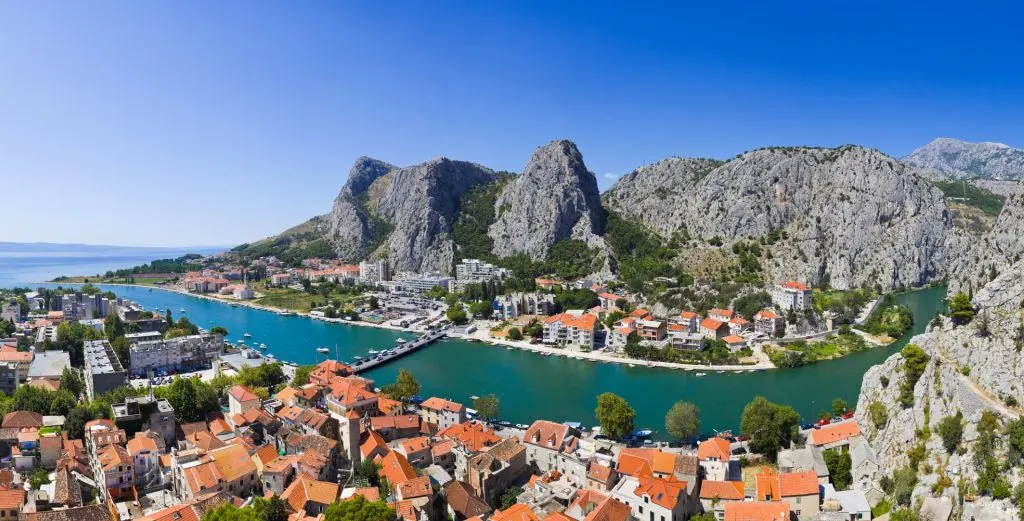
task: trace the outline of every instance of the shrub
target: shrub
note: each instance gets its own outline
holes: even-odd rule
[[[913,344],[909,344],[900,351],[904,359],[903,371],[904,373],[904,379],[900,385],[900,401],[904,408],[908,408],[914,405],[914,389],[921,376],[922,376],[930,358],[919,346]]]
[[[887,423],[888,417],[887,411],[885,407],[881,402],[876,400],[871,403],[868,408],[868,414],[873,424],[877,429],[881,429]]]
[[[939,434],[942,439],[944,447],[948,454],[953,454],[957,449],[961,443],[963,432],[962,413],[958,411],[956,415],[952,416],[947,416],[940,421],[938,427]]]

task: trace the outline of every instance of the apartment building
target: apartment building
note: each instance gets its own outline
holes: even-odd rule
[[[224,344],[223,336],[211,334],[202,334],[166,339],[141,341],[133,343],[130,348],[130,364],[133,374],[145,376],[151,371],[192,370],[208,368],[221,352]]]
[[[545,322],[543,337],[543,343],[562,346],[583,351],[589,351],[594,347],[597,318],[580,310],[574,310],[548,317]]]
[[[811,307],[812,303],[812,292],[810,287],[803,283],[790,280],[778,285],[774,286],[772,293],[772,301],[774,305],[783,310],[788,310],[793,309],[797,311],[802,311]]]

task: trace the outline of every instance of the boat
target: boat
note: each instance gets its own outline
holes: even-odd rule
[[[268,349],[267,348],[266,344],[262,343],[259,346],[260,349],[264,350]]]
[[[276,357],[272,354],[267,353],[266,358],[269,360],[274,360],[275,358]]]
[[[280,316],[291,316],[295,314],[294,312],[287,310],[281,310],[283,311],[279,311],[278,314]]]
[[[719,370],[721,371],[717,371],[717,374],[722,374],[726,371]]]
[[[519,429],[524,429],[524,430],[529,428],[529,426],[524,424],[518,423],[519,424],[515,424],[515,427]]]
[[[242,335],[246,338],[251,338],[252,335],[250,333],[246,332]]]
[[[353,356],[353,360],[357,361],[355,362],[360,362],[364,360],[364,357],[358,356]]]
[[[181,312],[179,313],[186,313],[186,310],[183,308],[182,307],[179,311]]]
[[[397,340],[396,338],[396,343],[401,344],[402,344],[406,343],[406,340],[402,338],[398,338]]]
[[[239,307],[239,304],[235,303],[231,303],[230,306],[230,307],[234,307],[235,308]]]
[[[697,373],[696,372],[695,376],[700,377],[706,376],[707,373],[701,372]]]
[[[320,347],[315,350],[319,353],[329,353],[329,349],[325,347]]]
[[[372,354],[376,354],[380,353],[380,351],[372,349],[371,349],[367,351],[369,352],[367,353]]]
[[[475,400],[479,399],[479,396],[473,395],[471,395],[470,398],[471,400]]]
[[[628,364],[628,367],[635,368],[633,367],[637,367],[633,364]]]
[[[643,438],[651,436],[653,433],[653,431],[649,429],[641,429],[633,431],[632,436],[638,438]]]
[[[239,338],[238,343],[243,344],[247,341],[244,339],[240,339]]]
[[[466,413],[468,417],[472,418],[477,416],[478,415],[478,411],[474,409],[470,408],[466,408]]]

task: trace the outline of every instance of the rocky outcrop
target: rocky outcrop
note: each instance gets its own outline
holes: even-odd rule
[[[418,165],[389,172],[387,186],[382,188],[374,209],[375,216],[388,224],[392,229],[378,254],[387,256],[395,270],[418,272],[440,271],[446,273],[451,270],[454,248],[451,232],[459,211],[459,197],[473,186],[492,181],[495,175],[491,170],[472,163],[441,158]]]
[[[595,175],[587,170],[581,154],[573,142],[566,140],[557,140],[539,148],[532,155],[522,175],[510,182],[496,202],[496,221],[489,227],[488,234],[494,241],[494,253],[501,257],[524,253],[535,259],[543,259],[553,244],[568,238],[582,240],[592,246],[603,246],[604,217]]]
[[[934,169],[956,179],[966,178],[1007,179],[1017,180],[1024,177],[1024,150],[1012,148],[1004,144],[984,142],[974,143],[948,138],[938,138],[928,144],[915,150],[902,160],[909,164],[924,169]]]
[[[645,220],[651,229],[664,236],[670,235],[680,227],[684,206],[688,204],[691,193],[698,182],[724,162],[713,159],[671,157],[639,168],[622,177],[601,197],[607,207],[623,215],[635,218],[652,217]]]
[[[665,234],[684,229],[705,239],[717,236],[725,240],[784,234],[787,238],[771,248],[774,260],[766,267],[772,280],[791,278],[820,282],[827,277],[834,288],[846,288],[878,284],[884,289],[918,285],[944,276],[947,262],[946,247],[953,226],[941,192],[900,162],[877,151],[849,145],[838,149],[795,148],[770,148],[745,153],[704,174],[709,163],[676,163],[679,174],[669,176],[662,167],[641,169],[618,182],[605,199],[610,207]],[[678,180],[669,187],[664,179]]]
[[[350,170],[348,179],[334,202],[332,209],[322,220],[322,230],[330,240],[339,258],[351,262],[355,262],[367,256],[373,244],[377,226],[366,206],[370,186],[396,167],[382,161],[366,157],[360,157]]]
[[[961,291],[968,293],[976,292],[996,277],[1010,269],[1011,265],[1018,263],[1024,256],[1024,221],[1024,193],[1018,191],[1007,198],[999,215],[991,230],[982,237],[965,242],[965,247],[954,257],[949,271],[950,277],[949,287],[951,294]]]

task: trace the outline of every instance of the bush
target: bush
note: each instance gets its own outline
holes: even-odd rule
[[[918,481],[917,473],[914,468],[906,467],[894,471],[892,482],[892,494],[897,504],[905,506],[909,506],[914,488]]]
[[[941,420],[938,426],[938,432],[943,441],[943,445],[948,454],[952,454],[956,451],[960,444],[962,439],[963,432],[962,413],[958,411],[956,415],[952,416],[947,416]]]
[[[908,408],[914,405],[914,389],[921,376],[922,376],[930,358],[919,346],[913,344],[909,344],[900,351],[904,359],[903,371],[904,373],[904,379],[900,385],[900,401],[904,408]]]
[[[868,408],[868,413],[873,425],[878,429],[881,429],[887,423],[888,417],[887,411],[885,407],[881,402],[876,400],[871,403]]]
[[[975,316],[975,311],[969,297],[961,291],[954,296],[949,305],[949,316],[956,326],[965,325],[971,322]]]
[[[843,453],[833,450],[826,450],[823,455],[826,465],[828,469],[830,478],[834,486],[838,490],[846,490],[852,483],[852,460],[849,452]]]

